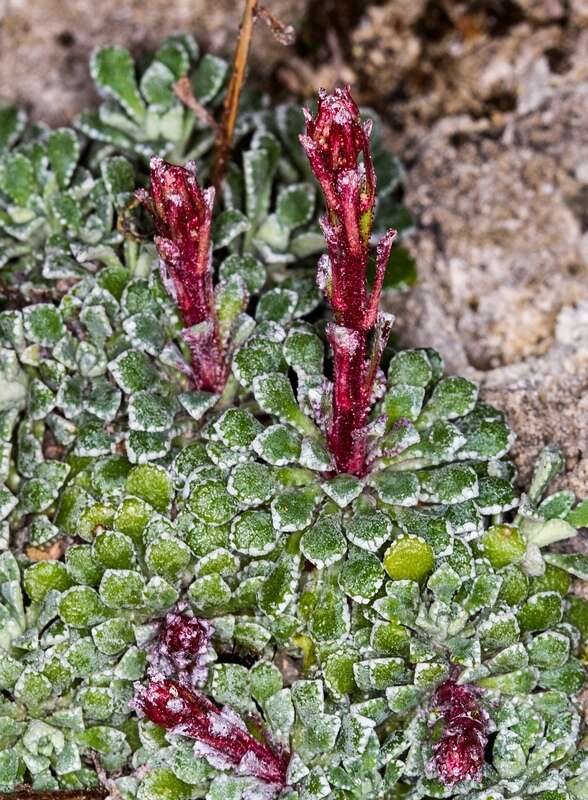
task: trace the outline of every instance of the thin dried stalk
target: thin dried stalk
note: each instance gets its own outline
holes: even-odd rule
[[[230,156],[233,137],[237,116],[240,95],[243,83],[257,8],[258,0],[247,0],[241,22],[237,44],[233,61],[231,77],[224,104],[222,119],[216,138],[214,160],[212,174],[212,183],[218,196],[223,181]]]
[[[197,118],[212,129],[216,131],[219,126],[214,118],[204,105],[200,103],[194,95],[190,80],[186,75],[177,81],[173,86],[174,93],[186,107],[193,111]]]

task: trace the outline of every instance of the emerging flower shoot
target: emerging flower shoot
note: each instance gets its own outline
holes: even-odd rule
[[[222,392],[226,381],[228,366],[215,309],[211,253],[211,226],[214,197],[214,188],[201,189],[196,179],[194,162],[190,162],[186,168],[170,164],[157,156],[151,159],[150,190],[139,190],[136,195],[149,211],[153,219],[157,235],[155,241],[161,260],[162,282],[179,308],[185,327],[182,334],[191,352],[193,378],[196,388],[217,393]]]
[[[435,692],[432,702],[434,711],[439,714],[443,727],[441,737],[432,749],[434,753],[431,766],[446,786],[450,787],[459,781],[468,780],[479,782],[482,776],[485,749],[488,741],[487,729],[488,723],[487,715],[480,707],[474,690],[466,685],[460,685],[450,678],[440,685]]]
[[[370,251],[369,245],[376,197],[376,181],[369,144],[371,121],[361,123],[359,110],[347,87],[330,94],[320,92],[316,120],[306,111],[306,135],[299,137],[324,194],[328,213],[320,220],[329,252],[319,261],[318,282],[332,308],[334,319],[327,331],[334,355],[334,382],[331,418],[326,436],[338,471],[362,476],[367,470],[367,438],[366,429],[380,357],[388,336],[392,320],[389,316],[377,313],[385,272],[395,233],[391,230],[380,240],[377,250],[374,282],[370,293],[367,276]]]
[[[243,775],[254,777],[265,783],[280,787],[285,786],[288,755],[275,753],[268,745],[254,737],[247,729],[242,719],[228,707],[219,708],[201,692],[193,691],[172,680],[153,680],[147,687],[140,687],[133,702],[134,706],[152,722],[174,733],[196,740],[195,753],[206,757],[212,765],[220,769],[232,769]]]
[[[168,613],[161,625],[159,635],[149,654],[152,673],[170,676],[175,674],[183,685],[200,685],[205,681],[208,673],[207,665],[211,659],[210,642],[214,626],[208,621],[188,614],[177,609]]]

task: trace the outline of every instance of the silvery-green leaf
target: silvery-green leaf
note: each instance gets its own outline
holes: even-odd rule
[[[111,46],[97,50],[93,55],[90,66],[93,79],[101,92],[107,97],[111,97],[118,101],[132,118],[138,121],[142,120],[145,114],[145,106],[138,89],[134,72],[134,64],[132,58],[127,50],[121,47]]]
[[[273,525],[271,515],[264,511],[258,510],[248,510],[236,517],[231,523],[230,544],[237,552],[256,557],[268,554],[275,548],[278,534]]]
[[[369,484],[373,486],[379,498],[385,503],[395,505],[409,506],[416,505],[418,501],[420,488],[419,478],[416,473],[408,472],[397,472],[383,471],[374,473],[369,479]]]
[[[33,167],[28,158],[24,154],[18,153],[6,154],[0,162],[0,189],[18,206],[26,206],[36,189],[36,182]]]
[[[299,460],[301,451],[300,437],[288,426],[280,424],[274,424],[262,430],[250,444],[253,450],[267,463],[277,466],[282,466]]]
[[[240,275],[244,281],[250,294],[255,294],[260,292],[264,285],[267,277],[266,270],[262,263],[251,254],[230,254],[222,263],[219,268],[219,277],[224,280],[235,274]]]
[[[480,476],[478,480],[479,488],[478,496],[475,500],[476,505],[481,513],[485,515],[491,515],[501,513],[516,508],[519,504],[519,496],[509,481],[498,477],[484,476]]]
[[[300,549],[305,558],[321,570],[338,561],[344,556],[347,549],[347,544],[341,529],[340,521],[335,516],[322,516],[312,526],[305,531],[300,542]]]
[[[301,487],[286,491],[274,498],[271,504],[271,510],[274,527],[278,530],[284,532],[289,532],[303,530],[310,525],[314,516],[315,508],[319,499],[318,491],[313,487]]]
[[[254,378],[252,383],[253,393],[258,404],[265,412],[275,415],[279,421],[290,424],[301,433],[308,435],[314,438],[316,431],[314,424],[300,409],[296,401],[291,384],[287,377],[279,373],[267,373]]]
[[[350,542],[359,547],[372,552],[376,552],[390,538],[392,531],[392,525],[390,519],[383,513],[377,511],[373,511],[368,513],[359,513],[350,518],[345,525],[345,533]]]
[[[310,330],[302,329],[298,330],[293,329],[288,334],[283,344],[284,357],[287,363],[298,372],[311,375],[323,373],[324,347],[318,336]]]
[[[206,104],[216,97],[224,83],[228,68],[226,61],[211,54],[205,54],[199,63],[191,78],[193,91],[196,97],[202,104]]]
[[[356,499],[361,494],[363,487],[359,479],[352,475],[340,473],[322,484],[323,491],[333,500],[335,501],[340,508],[344,508]]]
[[[425,388],[431,380],[433,375],[431,365],[426,353],[424,350],[405,350],[395,355],[390,362],[388,370],[388,380],[391,386],[399,386],[406,385]]]
[[[127,350],[108,364],[108,368],[117,383],[126,394],[144,390],[152,390],[158,385],[158,376],[148,356],[143,352],[135,350]]]
[[[243,344],[234,356],[232,367],[235,378],[246,388],[250,388],[256,377],[275,372],[276,370],[285,369],[281,346],[276,342],[260,336],[254,336]]]
[[[478,494],[478,480],[475,472],[471,467],[459,465],[448,465],[433,469],[420,471],[419,476],[421,486],[420,493],[421,499],[425,501],[449,504],[461,503],[476,498]]]
[[[450,420],[464,416],[472,411],[477,401],[478,391],[477,385],[465,378],[452,376],[444,379],[437,384],[417,423],[419,429],[430,425],[437,420]]]
[[[313,216],[315,204],[315,188],[310,184],[303,183],[301,184],[293,184],[281,189],[278,195],[276,208],[277,208],[277,219],[290,230],[310,222]]]
[[[236,209],[226,209],[216,218],[213,224],[212,237],[214,249],[219,249],[228,245],[237,237],[249,229],[250,223],[245,215]]]
[[[275,322],[281,325],[285,325],[292,319],[298,299],[297,294],[291,290],[276,288],[267,292],[261,297],[256,310],[256,318],[258,322],[271,321]]]
[[[25,127],[26,123],[26,115],[24,111],[13,106],[3,105],[0,106],[0,152],[7,150],[15,143]]]
[[[231,471],[227,484],[227,491],[234,497],[242,507],[252,507],[261,505],[269,501],[277,489],[277,484],[271,467],[265,464],[249,462],[235,466]]]
[[[360,604],[367,604],[380,588],[385,576],[382,564],[374,553],[355,547],[348,555],[339,573],[338,582],[344,593]]]

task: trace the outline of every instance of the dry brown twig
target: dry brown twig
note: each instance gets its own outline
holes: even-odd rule
[[[199,120],[210,127],[214,130],[218,130],[218,124],[212,115],[203,104],[200,103],[194,95],[191,82],[188,76],[182,76],[173,86],[174,92],[181,102],[194,112],[194,113]]]
[[[292,44],[294,33],[293,28],[280,21],[271,11],[254,0],[245,0],[245,6],[240,26],[239,33],[232,66],[231,76],[224,104],[221,122],[217,129],[212,175],[212,183],[218,196],[223,181],[230,156],[239,103],[255,20],[258,17],[266,23],[278,41],[284,44]]]

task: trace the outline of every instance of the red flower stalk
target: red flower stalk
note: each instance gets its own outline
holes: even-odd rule
[[[201,190],[196,179],[194,162],[190,162],[186,168],[171,164],[158,157],[152,157],[150,165],[150,190],[137,190],[136,195],[153,217],[156,233],[155,241],[161,260],[162,281],[179,308],[185,327],[182,334],[191,352],[193,380],[197,388],[212,392],[222,392],[226,381],[228,366],[215,309],[212,275],[211,242],[211,229],[214,189]]]
[[[197,685],[203,683],[207,676],[207,665],[211,659],[209,643],[214,629],[210,622],[183,613],[178,609],[167,614],[161,625],[159,636],[149,655],[152,672],[166,676],[177,675],[179,681],[185,685]]]
[[[332,417],[327,430],[327,440],[338,471],[362,476],[368,468],[366,427],[373,397],[374,383],[381,354],[390,330],[391,318],[378,313],[380,296],[389,255],[396,232],[388,231],[377,246],[374,285],[369,292],[367,274],[370,251],[369,245],[376,197],[376,180],[372,162],[369,141],[371,122],[362,123],[357,106],[347,87],[331,94],[321,91],[316,119],[306,112],[306,134],[299,137],[324,194],[328,213],[321,221],[328,252],[319,262],[317,281],[330,303],[335,320],[327,329],[334,356],[334,377]],[[369,349],[370,334],[374,340],[371,355]]]
[[[488,740],[488,716],[478,703],[475,690],[467,685],[459,685],[452,679],[448,679],[438,687],[433,696],[432,702],[434,711],[439,714],[443,724],[443,730],[440,740],[434,745],[431,766],[447,787],[463,780],[481,781],[485,750]]]
[[[255,738],[247,729],[242,719],[227,706],[220,708],[200,692],[191,690],[173,681],[160,679],[153,681],[146,687],[140,686],[132,705],[154,723],[174,733],[196,740],[195,754],[205,756],[213,766],[222,769],[230,768],[242,775],[250,776],[280,788],[285,785],[289,757],[283,753],[277,754],[266,744]]]

